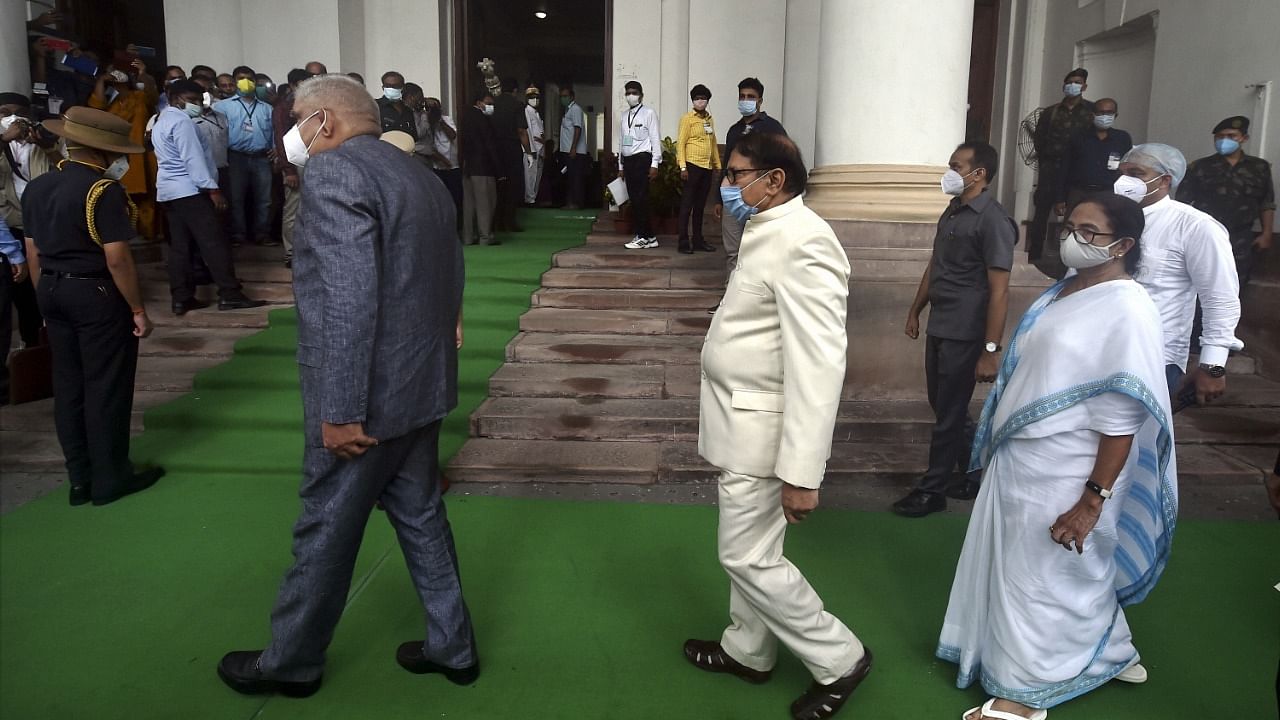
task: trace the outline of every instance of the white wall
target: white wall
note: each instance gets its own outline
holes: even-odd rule
[[[442,83],[442,73],[439,46],[441,32],[438,0],[364,0],[365,54],[365,79],[374,95],[381,95],[380,76],[386,71],[395,70],[403,74],[406,80],[421,85],[426,96],[440,97]]]
[[[18,92],[31,95],[31,85],[25,26],[27,19],[26,3],[20,0],[0,0],[0,92]]]
[[[780,120],[784,117],[785,93],[783,83],[784,72],[787,10],[787,0],[698,0],[690,18],[689,87],[699,82],[709,87],[713,95],[708,107],[716,120],[717,132],[721,141],[729,126],[741,118],[737,110],[737,83],[747,76],[759,78],[765,88],[763,110]]]
[[[785,56],[782,121],[789,135],[801,149],[808,168],[813,170],[817,120],[817,103],[819,92],[818,72],[820,47],[817,41],[821,25],[821,0],[788,0],[786,9]]]
[[[640,82],[650,103],[658,104],[663,96],[663,60],[662,56],[663,16],[661,0],[633,0],[629,2],[615,2],[613,9],[613,27],[612,92],[609,109],[597,104],[596,112],[608,111],[616,115],[624,106],[624,84],[632,79]],[[581,90],[575,87],[579,104],[587,105]],[[612,152],[617,152],[610,137],[603,140]],[[659,117],[664,135],[674,134]],[[662,106],[658,105],[659,113],[665,112]]]

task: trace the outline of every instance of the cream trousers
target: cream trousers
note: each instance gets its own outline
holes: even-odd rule
[[[719,479],[719,515],[718,546],[720,563],[730,577],[730,626],[722,633],[721,646],[734,659],[753,670],[768,671],[775,665],[779,640],[805,664],[817,682],[828,685],[849,672],[865,653],[862,644],[849,628],[824,608],[822,601],[800,571],[782,555],[787,524],[781,506],[781,481],[775,478],[759,478],[723,471]]]

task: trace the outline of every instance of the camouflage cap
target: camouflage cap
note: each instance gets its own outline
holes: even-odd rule
[[[1249,118],[1244,116],[1233,116],[1220,121],[1214,128],[1212,132],[1215,134],[1227,130],[1237,130],[1244,134],[1248,134],[1250,122]]]

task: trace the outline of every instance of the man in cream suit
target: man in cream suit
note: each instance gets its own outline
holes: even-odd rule
[[[706,339],[702,355],[700,455],[720,469],[718,550],[721,563],[730,578],[730,624],[719,641],[688,640],[683,648],[687,659],[702,670],[732,674],[752,684],[769,680],[780,639],[814,675],[813,685],[790,706],[796,720],[822,720],[835,714],[870,670],[872,655],[840,620],[824,610],[821,600],[796,567],[782,556],[786,524],[802,522],[816,508],[831,444],[845,371],[847,294],[851,265],[828,224],[802,203],[807,176],[798,147],[787,136],[761,133],[745,136],[732,150],[721,192],[725,211],[746,222],[738,263]]]

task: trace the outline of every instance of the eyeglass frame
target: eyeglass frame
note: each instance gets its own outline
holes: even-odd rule
[[[725,176],[731,185],[736,185],[739,174],[743,172],[755,171],[756,172],[767,172],[777,168],[743,168],[735,169],[726,167],[724,171]]]
[[[1108,249],[1126,238],[1121,238],[1105,246],[1096,246],[1093,241],[1097,236],[1115,237],[1116,233],[1110,232],[1111,233],[1090,230],[1077,227],[1064,222],[1061,227],[1059,235],[1059,239],[1063,239],[1073,233],[1079,232],[1082,239],[1088,234],[1088,239],[1084,242],[1076,240],[1079,244],[1090,245],[1104,249]]]

